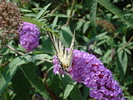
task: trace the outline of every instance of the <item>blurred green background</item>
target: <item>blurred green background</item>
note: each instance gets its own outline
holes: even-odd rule
[[[67,75],[63,78],[62,76],[53,74],[52,65],[51,61],[55,51],[47,34],[46,33],[47,30],[51,31],[57,35],[65,46],[65,47],[69,47],[71,41],[72,35],[75,30],[76,36],[76,44],[75,49],[88,52],[94,55],[103,62],[106,68],[110,69],[113,74],[114,79],[118,81],[123,91],[124,96],[128,100],[133,100],[133,1],[131,0],[32,0],[28,1],[24,0],[12,0],[9,2],[15,2],[18,6],[21,11],[21,15],[24,21],[30,22],[37,25],[41,32],[39,48],[35,49],[35,51],[26,54],[25,50],[20,46],[19,42],[19,38],[9,41],[8,45],[12,46],[17,50],[21,52],[25,53],[25,55],[20,55],[10,49],[6,46],[0,49],[0,100],[64,100],[95,100],[89,96],[89,89],[85,85],[76,83]],[[49,61],[38,60],[39,58],[43,58]]]

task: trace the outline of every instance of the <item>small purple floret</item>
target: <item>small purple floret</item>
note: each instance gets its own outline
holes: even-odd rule
[[[103,63],[93,55],[85,52],[81,51],[75,49],[74,51],[73,49],[73,57],[72,66],[68,69],[72,78],[77,82],[85,84],[86,86],[90,88],[90,97],[95,98],[97,100],[125,100],[120,87],[118,83],[118,82],[113,79],[113,76],[110,70],[104,67]],[[54,56],[53,62],[54,66],[54,73],[56,74],[61,73],[59,74],[64,74],[62,73],[60,68],[61,66],[59,60],[58,61],[57,56]]]
[[[40,32],[38,28],[37,29],[36,25],[28,22],[23,22],[19,27],[18,31],[20,35],[20,39],[18,40],[20,40],[20,44],[29,52],[34,50],[34,48],[38,48],[39,44],[39,40]]]

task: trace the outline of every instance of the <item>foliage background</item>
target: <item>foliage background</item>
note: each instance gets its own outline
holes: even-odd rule
[[[51,61],[55,51],[46,33],[47,30],[51,31],[57,34],[66,47],[69,47],[71,40],[72,35],[75,29],[76,35],[76,44],[75,49],[85,51],[93,54],[99,58],[102,61],[106,67],[112,71],[115,81],[116,79],[119,83],[127,100],[132,100],[133,98],[133,49],[133,10],[132,6],[133,2],[132,0],[73,0],[32,0],[26,3],[16,0],[14,1],[18,5],[21,11],[22,17],[24,21],[30,22],[36,24],[40,29],[41,33],[40,40],[40,44],[39,48],[34,51],[27,54],[25,50],[21,47],[19,43],[19,39],[15,39],[9,42],[8,45],[25,54],[26,55],[22,55],[18,54],[12,50],[5,46],[0,51],[0,100],[44,100],[63,100],[61,99],[70,100],[89,100],[93,99],[89,97],[89,89],[82,84],[75,83],[67,74],[63,79],[61,75],[54,75]]]

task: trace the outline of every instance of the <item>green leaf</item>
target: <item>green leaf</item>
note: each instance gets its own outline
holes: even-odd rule
[[[82,96],[83,94],[83,99],[86,100],[87,100],[88,96],[89,92],[90,94],[90,89],[88,87],[84,86],[83,85],[83,89],[82,94],[83,92]]]
[[[102,41],[97,41],[99,42],[95,45],[99,46],[102,45],[108,41],[106,40],[100,40]]]
[[[31,62],[40,58],[46,58],[50,59],[51,57],[46,54],[40,54],[36,55],[32,57],[28,55],[29,56],[26,55],[18,57],[11,61],[7,67],[6,67],[2,73],[1,77],[0,75],[0,81],[1,79],[0,84],[1,84],[0,87],[0,95],[2,93],[7,86],[10,81],[16,72],[18,66],[19,66],[26,63]]]
[[[131,42],[126,45],[128,46],[133,46],[133,42]]]
[[[30,91],[31,87],[28,81],[21,70],[19,69],[18,69],[15,74],[11,81],[12,81],[12,85],[14,90],[13,90],[15,93],[16,94],[15,97],[16,98],[19,100],[21,98],[23,100],[30,100],[31,96]]]
[[[133,46],[131,46],[127,48],[132,49],[133,49]]]
[[[0,93],[0,100],[12,100],[10,94],[11,96],[12,92],[11,90],[10,92],[8,88],[6,88],[5,93],[4,91],[1,95]],[[13,95],[12,96],[13,98]]]
[[[103,62],[108,64],[112,59],[111,55],[112,51],[113,50],[108,50],[104,55],[102,59],[103,59]]]
[[[73,89],[76,84],[76,82],[72,82],[68,84],[67,85],[65,89],[64,94],[63,100],[64,99],[66,99],[69,95]]]
[[[133,42],[131,42],[127,44],[126,48],[131,49],[133,49]]]
[[[33,12],[31,10],[20,8],[21,12]]]
[[[66,47],[68,47],[69,49],[71,42],[72,38],[72,34],[73,34],[70,29],[71,28],[65,26],[61,28],[61,30],[60,39],[65,46]]]
[[[65,75],[64,77],[61,77],[61,80],[64,86],[66,87],[68,87],[68,86],[72,88],[70,90],[68,90],[69,88],[68,89],[65,89],[67,92],[66,91],[63,97],[67,97],[68,94],[71,99],[71,100],[83,100],[82,96],[82,97],[77,85],[75,82],[73,82],[73,80],[68,75]],[[73,86],[72,86],[72,84],[70,84],[71,82],[73,83]],[[68,85],[69,84],[69,85]],[[73,87],[74,86],[74,87]]]
[[[88,37],[84,36],[80,37],[87,43],[91,42],[90,41]]]
[[[88,10],[90,10],[91,6],[91,4],[92,0],[83,0],[83,9]]]
[[[46,53],[44,52],[51,54],[49,53],[53,53],[52,52],[51,44],[53,46],[50,39],[48,38],[50,37],[46,37],[46,34],[44,37],[44,34],[41,38],[42,46],[42,48],[38,50],[43,52]],[[36,52],[36,51],[35,50],[35,52]],[[37,50],[37,52],[38,52],[38,51]]]
[[[122,79],[125,74],[126,74],[127,66],[128,59],[126,51],[125,53],[124,50],[120,50],[119,53],[117,50],[118,56],[118,62],[121,76]]]
[[[83,26],[83,34],[86,34],[84,33],[88,30],[90,22],[88,21],[89,22],[85,22],[85,24]]]
[[[97,6],[98,0],[91,0],[91,7],[90,16],[90,20],[94,26],[95,24],[96,26],[96,16]]]
[[[57,15],[54,19],[52,25],[55,26],[51,28],[54,29],[54,27],[57,25],[58,21],[58,17]]]
[[[26,59],[28,63],[29,62],[33,62],[32,61],[40,59],[40,58],[51,59],[52,57],[46,54],[38,54],[34,56],[29,57],[31,58],[30,59]]]
[[[133,100],[133,96],[132,95],[129,99],[129,100]]]
[[[20,64],[24,63],[24,60],[21,60],[21,56],[20,58],[18,57],[16,58],[14,60],[13,59],[11,63],[10,61],[10,63],[4,70],[1,76],[0,77],[0,81],[1,79],[0,84],[1,84],[0,87],[0,95],[2,93],[7,86],[10,81],[14,75],[17,69],[17,66]]]
[[[129,25],[132,27],[133,25],[133,20],[132,16],[126,16],[126,14],[123,14],[125,13],[120,10],[120,9],[110,2],[108,1],[110,0],[99,0],[97,1],[107,9],[112,12],[112,13],[116,15],[124,21]]]
[[[49,96],[47,92],[46,88],[42,81],[36,76],[35,71],[35,66],[31,63],[24,65],[21,67],[24,74],[30,83],[35,89],[37,91],[45,98],[49,98]]]
[[[124,47],[124,51],[130,55],[131,55],[131,51],[129,49],[125,48]]]
[[[75,30],[81,31],[79,30],[81,30],[83,25],[84,25],[83,21],[79,21],[75,24],[77,24],[75,28]]]
[[[122,43],[125,44],[126,44],[126,37],[124,35],[122,38]]]
[[[99,34],[89,40],[92,41],[97,41],[103,39],[104,39],[105,35],[106,37],[107,32],[105,32],[100,34]]]
[[[45,23],[39,22],[39,21],[35,19],[31,19],[26,17],[22,17],[23,21],[32,23],[37,25],[38,26],[43,26],[44,24]]]
[[[63,14],[52,14],[52,16],[63,17],[64,18],[68,18],[70,16]]]
[[[45,7],[37,14],[36,19],[38,20],[46,11],[51,4],[52,3],[48,4],[47,6],[43,6]]]
[[[24,16],[29,17],[34,17],[38,16],[34,13],[27,13],[29,14],[25,14]]]

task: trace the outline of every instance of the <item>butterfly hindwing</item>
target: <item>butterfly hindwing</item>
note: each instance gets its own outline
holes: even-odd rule
[[[66,50],[66,49],[62,43],[61,43],[59,39],[54,36],[56,35],[54,35],[50,32],[48,32],[48,34],[55,48],[57,57],[61,63],[62,67],[63,70],[67,71],[67,68],[71,66],[72,62],[73,53],[74,45],[75,38],[75,34],[74,34],[71,42],[70,51]]]

